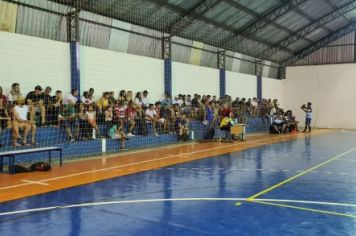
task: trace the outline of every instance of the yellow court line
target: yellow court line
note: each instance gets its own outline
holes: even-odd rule
[[[279,207],[288,208],[305,211],[314,212],[324,214],[339,216],[343,217],[356,218],[356,215],[349,214],[336,212],[331,211],[327,211],[315,209],[310,208],[293,206],[289,205],[273,203],[269,202],[258,201],[254,200],[247,200],[248,202],[261,204],[266,205],[275,206]]]
[[[356,147],[353,148],[332,158],[324,162],[319,164],[300,173],[283,181],[264,190],[248,198],[247,197],[247,201],[251,201],[258,197],[265,194],[294,180],[315,170],[332,162],[337,160],[346,155],[356,150]],[[238,203],[236,203],[236,205],[241,205]]]

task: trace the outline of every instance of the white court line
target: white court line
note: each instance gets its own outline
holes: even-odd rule
[[[21,180],[22,182],[34,184],[43,185],[48,186],[49,184],[48,183],[44,183],[35,181],[27,180]]]
[[[237,146],[239,144],[229,144],[231,145],[227,145],[213,148],[207,149],[191,152],[173,155],[161,158],[158,158],[145,161],[132,163],[119,166],[116,166],[99,169],[76,173],[77,174],[66,175],[58,177],[45,179],[37,181],[35,182],[42,182],[40,183],[56,180],[73,177],[82,175],[87,174],[96,173],[96,172],[112,170],[124,167],[128,167],[134,165],[141,164],[163,160],[181,156],[185,155],[189,155],[198,153],[211,151],[233,146]],[[32,183],[22,183],[24,184],[19,184],[5,187],[1,187],[0,190],[2,190],[14,188],[34,184]],[[244,142],[245,144],[248,143],[253,143],[265,140],[277,140],[282,138],[284,137],[279,137],[277,138],[268,138],[251,141]],[[149,170],[147,169],[142,169],[145,170]]]
[[[248,198],[174,198],[172,199],[155,199],[133,200],[120,201],[94,202],[77,204],[61,206],[55,206],[39,208],[35,208],[15,211],[3,212],[0,213],[0,216],[16,215],[17,214],[29,213],[45,211],[59,209],[63,209],[84,207],[88,207],[109,205],[130,204],[148,203],[167,202],[200,201],[246,201]],[[327,202],[311,201],[297,200],[275,199],[253,199],[256,201],[272,202],[289,203],[295,203],[315,205],[339,206],[346,207],[355,207],[356,209],[356,204],[339,203]]]

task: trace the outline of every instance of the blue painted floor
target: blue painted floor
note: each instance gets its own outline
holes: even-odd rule
[[[302,139],[270,145],[165,168],[77,187],[11,202],[0,205],[0,235],[117,235],[121,236],[132,235],[148,236],[169,235],[301,235],[356,235],[356,150],[348,151],[356,147],[356,133],[348,132],[336,132],[312,137],[307,135]],[[281,204],[284,206],[267,205],[256,202],[248,202],[243,200],[270,187],[332,158],[340,155],[337,159],[266,193],[257,198],[273,204]],[[242,202],[241,206],[235,206],[236,202]],[[284,205],[298,207],[298,209],[286,207]]]

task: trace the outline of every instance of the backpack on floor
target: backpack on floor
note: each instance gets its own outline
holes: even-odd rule
[[[30,166],[30,171],[50,171],[51,169],[51,165],[48,163],[42,162],[38,162],[33,164]]]

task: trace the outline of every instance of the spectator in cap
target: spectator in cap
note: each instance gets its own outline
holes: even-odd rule
[[[42,94],[42,90],[41,86],[37,85],[34,90],[34,91],[29,92],[26,97],[26,102],[29,107],[30,113],[30,119],[33,123],[35,120],[36,109],[40,111],[41,120],[41,124],[44,125],[45,123],[46,113]]]

